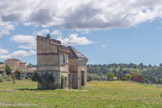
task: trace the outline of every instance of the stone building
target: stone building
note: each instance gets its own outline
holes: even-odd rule
[[[10,58],[6,60],[5,61],[5,65],[8,65],[12,67],[16,67],[27,68],[26,63],[14,58]]]
[[[86,64],[88,60],[85,56],[72,47],[71,46],[67,47],[63,46],[60,41],[52,39],[51,38],[49,34],[45,37],[39,36],[37,36],[37,67],[38,75],[40,80],[38,80],[38,88],[41,89],[47,89],[66,88],[72,88],[77,89],[82,86],[86,86],[87,84],[87,68]]]

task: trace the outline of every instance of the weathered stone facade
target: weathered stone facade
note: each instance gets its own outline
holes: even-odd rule
[[[51,89],[62,88],[62,83],[63,84],[64,84],[64,87],[63,88],[72,88],[77,89],[82,86],[86,86],[87,84],[87,71],[86,62],[89,60],[79,52],[70,46],[68,47],[61,45],[61,41],[51,39],[50,35],[47,35],[47,37],[37,36],[37,69],[40,79],[38,82],[38,89]],[[62,82],[64,78],[64,82],[65,83],[63,83]],[[50,79],[52,80],[50,83]]]
[[[23,62],[17,59],[13,58],[8,58],[10,59],[5,60],[5,65],[8,65],[12,67],[20,67],[24,69],[27,68],[26,63],[27,62]]]
[[[69,70],[72,77],[72,81],[71,85],[72,83],[72,88],[76,89],[82,87],[80,86],[85,86],[86,88],[87,84],[87,66],[86,64],[88,60],[87,58],[75,49],[70,46],[68,48],[71,53],[69,55]]]

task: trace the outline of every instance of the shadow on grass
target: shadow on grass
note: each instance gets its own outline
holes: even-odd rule
[[[31,89],[27,88],[24,88],[20,89],[16,89],[18,90],[25,91],[23,90],[34,91],[39,91],[52,90],[57,90],[55,89]]]

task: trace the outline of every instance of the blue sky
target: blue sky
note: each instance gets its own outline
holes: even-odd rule
[[[54,39],[61,40],[65,46],[71,45],[85,55],[89,60],[88,64],[99,64],[122,63],[135,63],[137,64],[142,63],[146,64],[159,65],[162,61],[162,7],[160,4],[162,1],[160,0],[155,1],[151,0],[124,0],[122,1],[118,0],[112,1],[114,0],[100,0],[102,1],[96,0],[87,0],[79,1],[73,0],[65,1],[67,0],[62,0],[62,2],[53,1],[54,3],[49,4],[50,0],[45,1],[41,0],[37,0],[33,3],[32,0],[24,0],[20,6],[17,0],[12,2],[13,6],[9,5],[12,0],[7,0],[5,1],[0,1],[0,8],[4,8],[0,12],[0,61],[3,61],[8,58],[13,57],[17,58],[28,63],[36,64],[36,47],[35,38],[37,34],[44,36],[49,33],[51,34]],[[126,7],[121,7],[124,3]],[[66,2],[66,6],[62,5]],[[33,8],[28,7],[32,6]],[[40,6],[39,8],[36,6]]]

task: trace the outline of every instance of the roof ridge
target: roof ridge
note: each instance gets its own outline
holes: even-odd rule
[[[68,46],[68,50],[72,53],[70,55],[69,53],[69,58],[73,59],[77,59],[80,58],[88,60],[86,57],[87,56],[85,56],[80,52],[71,46]]]

